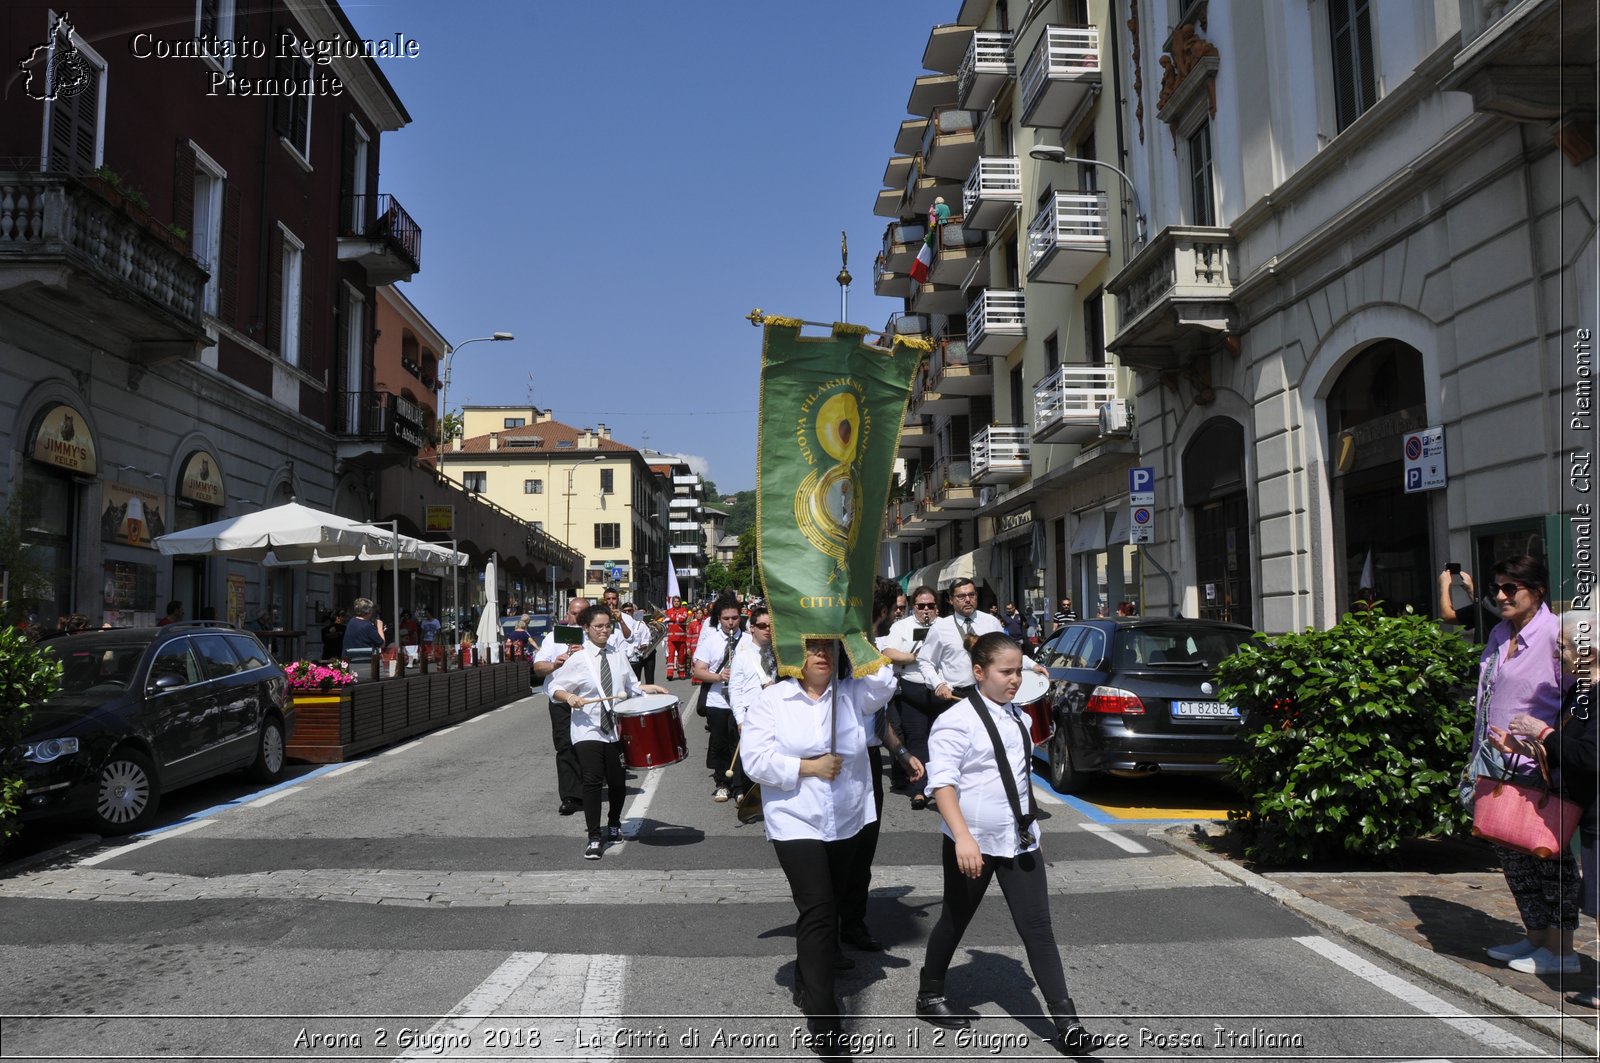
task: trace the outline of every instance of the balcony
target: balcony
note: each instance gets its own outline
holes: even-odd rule
[[[980,111],[989,107],[1007,81],[1015,76],[1015,64],[1012,51],[1013,35],[1009,32],[981,31],[974,33],[958,72],[957,103],[962,107]]]
[[[1109,244],[1107,233],[1107,198],[1104,192],[1076,193],[1056,192],[1051,202],[1046,203],[1029,225],[1027,236],[1027,275],[1031,281],[1078,285],[1108,258]]]
[[[1034,413],[1033,440],[1037,443],[1085,443],[1100,436],[1102,406],[1118,401],[1115,369],[1108,366],[1087,366],[1063,365],[1034,390]]]
[[[905,193],[904,188],[898,186],[881,190],[877,193],[874,204],[873,212],[876,216],[888,218],[900,218],[906,211],[904,207]]]
[[[925,364],[931,388],[943,394],[954,396],[969,396],[987,394],[992,388],[991,365],[989,359],[969,357],[965,335],[945,336],[937,341]]]
[[[924,51],[922,64],[925,69],[947,74],[957,74],[974,32],[973,26],[946,24],[933,27]]]
[[[703,535],[703,529],[697,521],[681,519],[669,520],[669,532],[676,533],[699,533]]]
[[[901,122],[894,144],[894,150],[897,155],[910,157],[918,154],[928,122],[926,117],[905,119]]]
[[[1194,354],[1217,345],[1223,335],[1237,330],[1237,313],[1232,301],[1234,241],[1228,228],[1169,227],[1161,232],[1107,283],[1107,290],[1117,298],[1118,326],[1106,349],[1116,352],[1126,366],[1156,370],[1174,368]]]
[[[922,451],[933,448],[934,442],[934,434],[931,417],[912,412],[913,408],[908,402],[908,414],[902,425],[899,440],[899,456],[909,459],[917,458]]]
[[[703,506],[703,502],[699,497],[679,496],[673,496],[668,499],[669,509],[676,511],[680,510],[697,511]]]
[[[1023,425],[995,424],[986,427],[971,439],[970,454],[973,484],[1009,484],[1025,479],[1029,476],[1031,461],[1031,447],[1028,427]]]
[[[929,280],[933,284],[961,285],[977,261],[986,253],[988,236],[980,230],[967,227],[962,219],[953,219],[938,229],[938,250],[930,271]]]
[[[356,261],[365,269],[369,283],[376,286],[411,280],[420,269],[421,228],[392,195],[380,194],[376,199],[376,210],[373,218],[360,233],[343,233],[338,239],[338,261]],[[368,197],[361,196],[357,200],[365,201]]]
[[[1021,73],[1022,125],[1038,128],[1061,129],[1087,101],[1093,88],[1099,86],[1101,78],[1098,29],[1094,27],[1046,26]]]
[[[688,473],[690,474],[674,474],[672,480],[673,485],[676,487],[700,488],[703,484],[702,478],[696,474]]]
[[[697,579],[701,577],[702,573],[702,569],[698,567],[676,567],[675,571],[680,580],[687,579]]]
[[[905,193],[905,206],[918,215],[923,215],[933,206],[937,197],[945,197],[948,203],[958,198],[961,192],[960,179],[935,176],[928,173],[925,166],[926,160],[919,157],[908,175]]]
[[[935,463],[930,472],[932,491],[931,499],[933,504],[943,510],[967,510],[978,508],[978,494],[973,482],[972,467],[970,461],[945,458]]]
[[[704,552],[704,542],[697,543],[669,543],[669,551],[672,555],[694,557]]]
[[[980,157],[966,179],[963,189],[964,223],[971,227],[984,230],[997,229],[1021,203],[1020,161],[1016,156],[1006,157]]]
[[[953,74],[926,74],[915,78],[906,109],[907,113],[920,116],[931,116],[936,109],[952,105],[956,102],[957,90],[957,77]]]
[[[985,289],[967,307],[967,331],[969,352],[991,357],[1002,357],[1010,354],[1026,336],[1025,302],[1023,292],[1016,290]]]
[[[343,392],[338,395],[336,435],[336,456],[339,461],[369,469],[402,464],[428,447],[430,411],[408,398],[390,393]]]
[[[935,318],[928,314],[894,313],[886,325],[885,336],[898,336],[927,337],[931,335],[935,324]]]
[[[28,315],[79,336],[91,344],[146,367],[174,358],[196,359],[207,341],[202,321],[202,296],[209,273],[194,258],[188,244],[107,185],[101,192],[95,179],[79,179],[62,173],[0,172],[0,298]]]
[[[923,168],[926,175],[947,179],[953,182],[964,181],[977,159],[979,149],[976,131],[981,113],[952,107],[936,111],[931,118],[922,143]]]
[[[962,289],[953,285],[942,285],[929,282],[922,285],[912,292],[910,305],[912,309],[921,314],[940,315],[959,315],[967,303],[969,298]]]
[[[903,298],[909,289],[909,270],[923,244],[926,228],[924,224],[895,222],[886,227],[882,248],[875,262],[874,291],[878,296]]]

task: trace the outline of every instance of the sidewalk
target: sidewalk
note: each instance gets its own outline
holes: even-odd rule
[[[1268,895],[1315,924],[1381,954],[1400,965],[1495,1011],[1593,1056],[1600,1047],[1596,1011],[1566,1003],[1563,994],[1579,988],[1594,989],[1600,979],[1596,920],[1583,916],[1575,939],[1583,968],[1578,976],[1534,976],[1515,971],[1483,955],[1486,946],[1518,940],[1523,927],[1505,881],[1487,846],[1472,840],[1419,843],[1408,851],[1401,871],[1332,870],[1255,872],[1197,842],[1191,825],[1153,835],[1175,850],[1203,862],[1228,877]]]

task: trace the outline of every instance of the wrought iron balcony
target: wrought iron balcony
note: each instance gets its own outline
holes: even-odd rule
[[[1172,368],[1197,351],[1215,346],[1224,334],[1237,331],[1237,314],[1232,300],[1234,241],[1228,228],[1168,227],[1161,232],[1106,284],[1118,301],[1118,326],[1106,348],[1118,354],[1123,363],[1137,368],[1157,369]]]
[[[1034,390],[1034,415],[1033,440],[1039,443],[1082,443],[1099,437],[1102,406],[1118,401],[1115,369],[1111,367],[1062,365]]]
[[[1030,280],[1051,283],[1078,284],[1106,260],[1110,250],[1107,232],[1107,198],[1104,192],[1073,193],[1057,191],[1030,223],[1027,234],[1027,272]]]
[[[1015,76],[1015,64],[1012,50],[1013,36],[1010,32],[980,31],[974,33],[957,75],[958,79],[957,101],[960,106],[976,110],[986,109],[994,100],[1005,83]]]
[[[1014,156],[1004,157],[980,157],[967,177],[963,189],[964,222],[970,227],[986,230],[994,230],[1021,204],[1021,171],[1019,159]]]
[[[1053,25],[1045,27],[1021,72],[1022,125],[1041,128],[1061,129],[1088,98],[1092,88],[1099,85],[1101,78],[1100,49],[1098,28],[1091,26],[1078,27]]]
[[[399,464],[430,447],[430,424],[433,419],[431,411],[412,400],[396,394],[381,392],[341,392],[338,396],[335,430],[338,460],[371,468]]]
[[[987,426],[971,439],[970,457],[973,483],[978,484],[998,484],[1015,482],[1026,478],[1030,474],[1031,460],[1031,446],[1028,427],[1024,425],[995,424]]]
[[[373,216],[359,232],[348,231],[338,238],[338,257],[340,261],[356,261],[366,269],[369,282],[376,286],[411,280],[420,269],[421,228],[392,195],[380,194],[376,198]],[[351,218],[370,196],[356,196],[354,205],[347,202],[345,216]]]
[[[93,343],[145,367],[171,358],[197,358],[207,339],[202,320],[202,297],[209,273],[195,259],[189,246],[110,186],[100,189],[93,178],[78,178],[62,173],[0,172],[0,298],[39,319],[71,324]]]
[[[969,305],[967,311],[968,350],[974,354],[995,357],[1009,355],[1026,336],[1025,298],[1020,290],[985,289]]]

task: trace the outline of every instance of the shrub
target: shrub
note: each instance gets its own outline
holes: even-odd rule
[[[38,647],[20,628],[0,625],[0,842],[17,832],[17,816],[24,787],[22,776],[22,741],[32,711],[54,693],[59,684],[62,666],[56,655]]]
[[[1231,817],[1249,858],[1274,865],[1340,855],[1371,857],[1392,853],[1403,840],[1455,832],[1467,824],[1455,801],[1455,785],[1469,749],[1472,720],[1470,673],[1478,652],[1467,640],[1447,632],[1427,617],[1369,612],[1347,613],[1333,629],[1282,635],[1242,649],[1218,666],[1219,696],[1243,710],[1245,752],[1227,761],[1247,802],[1247,810]]]

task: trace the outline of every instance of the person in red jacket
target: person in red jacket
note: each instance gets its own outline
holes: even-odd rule
[[[691,618],[690,611],[684,607],[680,599],[674,598],[666,612],[668,628],[667,639],[667,679],[688,678],[689,660],[688,632]]]

